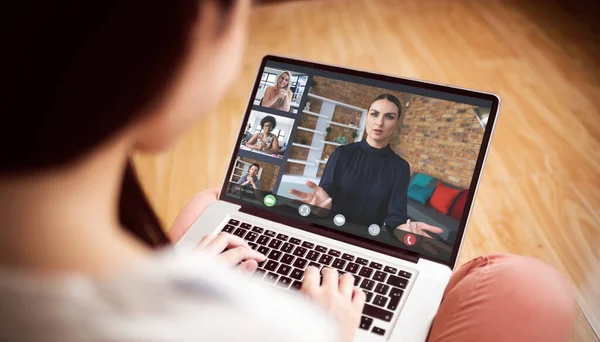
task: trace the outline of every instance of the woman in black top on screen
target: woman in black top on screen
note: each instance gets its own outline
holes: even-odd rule
[[[383,94],[376,97],[369,107],[367,114],[366,127],[367,139],[336,148],[329,159],[319,185],[309,181],[306,183],[315,192],[307,193],[292,189],[291,193],[307,203],[331,210],[335,213],[341,213],[346,217],[346,221],[367,226],[374,223],[380,225],[384,224],[391,232],[397,228],[426,236],[428,232],[441,234],[442,229],[417,222],[409,223],[407,211],[407,192],[410,179],[410,166],[407,161],[393,151],[388,142],[395,132],[402,113],[400,101],[392,94]]]

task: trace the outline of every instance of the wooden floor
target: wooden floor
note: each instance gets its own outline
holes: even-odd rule
[[[269,53],[289,56],[489,91],[499,94],[502,100],[499,120],[461,258],[461,263],[480,254],[499,252],[510,252],[538,257],[554,265],[570,277],[576,289],[579,313],[571,341],[597,341],[593,329],[600,333],[600,67],[600,47],[580,20],[572,19],[547,0],[528,3],[481,1],[382,1],[364,0],[290,3],[255,7],[251,22],[250,40],[242,73],[228,95],[206,119],[195,127],[169,151],[159,156],[137,156],[136,160],[143,182],[163,221],[168,225],[188,198],[198,191],[221,184],[261,56]]]

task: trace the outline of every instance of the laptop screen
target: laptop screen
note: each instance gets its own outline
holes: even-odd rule
[[[341,232],[357,241],[391,250],[409,251],[417,255],[448,262],[455,257],[469,213],[498,104],[494,96],[485,94],[298,61],[269,57],[263,61],[242,127],[221,198],[270,213],[328,231]]]

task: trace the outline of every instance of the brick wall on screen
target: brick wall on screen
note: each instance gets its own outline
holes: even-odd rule
[[[401,151],[400,155],[409,162],[412,172],[422,172],[461,188],[469,188],[484,132],[475,115],[474,106],[419,96],[412,95],[402,125],[400,139],[396,149]]]
[[[260,180],[262,187],[262,191],[272,191],[274,187],[279,171],[279,166],[263,162],[258,161],[253,159],[242,157],[241,160],[251,164],[255,163],[259,164],[262,170]],[[242,174],[241,170],[236,170],[238,174]],[[239,179],[234,177],[236,181]],[[243,168],[243,165],[238,166]]]

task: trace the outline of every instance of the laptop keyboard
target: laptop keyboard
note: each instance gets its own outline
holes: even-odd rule
[[[395,314],[399,312],[398,307],[412,276],[410,272],[372,261],[307,241],[292,237],[237,220],[231,218],[222,231],[238,236],[246,240],[251,248],[263,254],[267,257],[259,266],[253,276],[264,282],[284,289],[297,290],[301,288],[304,271],[308,266],[314,266],[321,270],[325,266],[335,268],[340,274],[351,273],[355,279],[354,285],[360,287],[366,294],[366,300],[361,319],[360,328],[382,336],[387,332],[376,325],[387,325],[380,322],[391,322]]]

